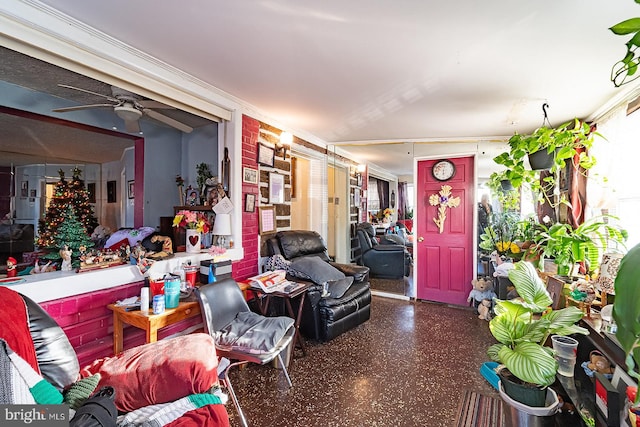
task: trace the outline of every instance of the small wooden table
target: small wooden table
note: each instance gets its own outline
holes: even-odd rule
[[[198,301],[190,301],[188,302],[180,302],[177,308],[166,309],[163,313],[157,315],[150,309],[148,314],[143,314],[140,310],[132,311],[126,311],[126,307],[113,304],[109,304],[108,308],[113,311],[113,323],[114,329],[113,333],[114,349],[114,355],[123,351],[123,327],[125,323],[146,331],[146,343],[156,342],[157,338],[158,330],[162,328],[186,319],[201,315],[200,307]]]
[[[272,297],[275,297],[284,299],[287,311],[289,317],[293,318],[295,322],[294,326],[296,330],[293,342],[298,344],[304,355],[306,355],[306,351],[302,337],[299,331],[299,327],[302,315],[302,309],[304,304],[306,292],[310,286],[310,283],[299,283],[301,286],[289,293],[283,292],[264,292],[261,288],[251,287],[249,288],[258,294],[258,304],[261,312],[264,316],[268,311],[269,305]],[[297,314],[295,313],[291,304],[291,300],[296,297],[300,297],[300,300]]]

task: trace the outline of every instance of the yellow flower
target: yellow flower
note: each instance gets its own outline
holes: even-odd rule
[[[510,247],[509,248],[510,252],[514,254],[520,253],[521,250],[519,246],[515,243],[511,243]]]

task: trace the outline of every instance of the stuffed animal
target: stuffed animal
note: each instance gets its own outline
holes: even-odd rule
[[[483,277],[472,281],[473,290],[472,288],[467,299],[468,302],[473,302],[473,306],[478,311],[481,304],[482,306],[483,301],[487,299],[490,303],[491,308],[494,300],[497,296],[493,290],[493,284],[492,280],[488,277]]]
[[[487,320],[487,321],[491,320],[492,302],[491,300],[485,299],[481,301],[481,302],[477,309],[477,310],[479,314],[478,318],[483,320]]]
[[[598,372],[602,374],[613,374],[614,369],[612,368],[611,364],[607,358],[603,356],[600,352],[594,350],[590,354],[590,361],[587,366],[590,370]]]

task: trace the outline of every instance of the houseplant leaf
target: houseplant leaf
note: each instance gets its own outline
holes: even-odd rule
[[[525,382],[547,386],[554,382],[557,369],[557,363],[554,357],[540,345],[529,342],[524,342],[517,345],[513,350],[507,346],[502,347],[499,351],[499,358],[504,365],[516,376]]]
[[[524,300],[523,304],[532,310],[538,312],[543,311],[552,304],[552,300],[546,289],[543,282],[539,277],[533,265],[527,262],[517,262],[513,269],[509,271],[509,278],[513,283],[520,297]]]
[[[640,377],[633,369],[633,365],[637,366],[640,359],[640,348],[638,340],[640,334],[640,245],[636,245],[622,258],[618,272],[615,281],[615,291],[616,297],[613,310],[613,314],[617,327],[616,337],[621,344],[622,348],[627,355],[627,363],[630,375],[638,379]]]

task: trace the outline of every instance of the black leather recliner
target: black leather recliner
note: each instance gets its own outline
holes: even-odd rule
[[[322,341],[328,341],[368,320],[370,316],[371,293],[369,283],[369,268],[352,264],[344,264],[332,262],[329,257],[324,239],[316,231],[297,230],[279,231],[266,242],[266,248],[269,256],[281,255],[287,260],[291,261],[297,258],[317,256],[348,276],[353,276],[353,282],[347,291],[339,298],[323,297],[323,284],[314,282],[308,290],[303,309],[300,330],[306,338]],[[305,280],[289,276],[289,280],[304,282]],[[294,303],[294,312],[299,308],[297,299]]]
[[[399,279],[409,275],[412,259],[410,254],[404,245],[386,244],[379,244],[375,236],[375,230],[372,224],[368,223],[360,223],[357,227],[357,235],[359,239],[361,254],[360,260],[363,266],[369,267],[371,277],[389,279]]]

